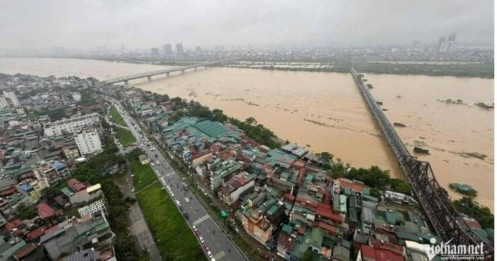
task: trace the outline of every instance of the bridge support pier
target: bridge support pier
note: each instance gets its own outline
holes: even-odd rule
[[[147,78],[149,82],[150,81],[152,80],[152,76],[148,76]]]
[[[182,69],[181,72],[181,74],[184,74],[185,73],[185,69]]]
[[[125,87],[126,86],[128,85],[128,81],[126,79],[124,82]]]
[[[168,72],[166,72],[166,77],[169,77],[170,73]]]

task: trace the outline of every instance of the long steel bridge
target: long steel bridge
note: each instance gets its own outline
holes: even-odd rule
[[[211,66],[220,65],[224,63],[231,61],[227,60],[225,61],[219,61],[203,63],[200,63],[192,65],[177,67],[143,73],[125,76],[106,80],[101,81],[101,83],[106,84],[125,83],[123,84],[127,85],[129,81],[138,79],[143,78],[147,78],[150,82],[153,76],[161,75],[166,74],[168,77],[170,73],[177,72],[185,73],[187,70],[192,69],[196,70],[202,67],[207,68]]]
[[[485,240],[471,230],[464,221],[462,216],[454,207],[444,190],[437,181],[430,165],[430,163],[418,160],[410,154],[408,150],[372,96],[362,79],[363,75],[357,73],[353,66],[350,71],[363,97],[380,127],[386,139],[396,156],[402,169],[407,177],[412,187],[414,193],[417,197],[423,209],[428,220],[438,236],[445,242],[452,240],[451,243],[469,245],[478,245],[483,242],[485,252],[489,255],[493,255],[494,247],[492,243]]]

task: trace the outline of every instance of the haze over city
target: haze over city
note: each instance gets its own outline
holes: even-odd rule
[[[0,215],[0,261],[73,261],[162,260],[229,261],[345,261],[356,260],[395,261],[492,260],[495,255],[495,165],[494,2],[490,0],[248,0],[88,0],[12,1],[0,0]]]
[[[304,48],[338,46],[405,45],[417,40],[427,43],[435,43],[439,36],[457,32],[460,42],[475,45],[493,45],[493,1],[451,1],[449,5],[445,0],[427,1],[410,0],[406,1],[387,0],[375,1],[308,1],[304,2],[280,0],[276,1],[174,1],[149,0],[145,1],[58,1],[1,1],[0,22],[5,25],[0,28],[0,50],[31,51],[61,46],[67,49],[87,49],[102,45],[108,48],[147,48],[169,42],[182,42],[188,49],[198,45],[208,49],[216,45],[232,46]]]

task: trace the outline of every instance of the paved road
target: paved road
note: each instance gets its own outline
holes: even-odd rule
[[[133,125],[134,120],[127,114],[119,102],[112,98],[111,101],[122,115],[124,119],[137,139],[138,146],[155,162],[153,168],[165,189],[169,185],[171,191],[174,196],[171,195],[174,201],[178,201],[181,205],[180,209],[189,215],[189,219],[187,221],[191,228],[196,227],[198,236],[204,240],[203,248],[208,247],[214,259],[210,260],[217,260],[226,261],[231,260],[235,261],[246,260],[244,257],[213,220],[194,195],[190,192],[183,189],[181,177],[172,168],[165,159],[161,152],[156,149],[154,144],[149,142],[145,136],[142,136],[140,131],[136,125]]]

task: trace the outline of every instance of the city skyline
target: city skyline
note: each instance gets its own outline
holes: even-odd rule
[[[482,45],[493,45],[493,2],[485,1],[468,2],[464,1],[454,1],[448,6],[445,1],[431,1],[428,9],[426,4],[415,1],[407,1],[400,3],[388,0],[365,3],[357,1],[332,1],[328,2],[314,1],[305,6],[293,1],[278,1],[267,4],[256,2],[232,4],[219,1],[208,3],[194,1],[161,3],[160,1],[150,0],[145,3],[129,2],[121,3],[107,2],[69,3],[56,1],[48,3],[8,2],[0,12],[4,24],[10,24],[0,30],[7,40],[0,42],[0,50],[34,50],[47,49],[59,46],[75,49],[89,49],[98,46],[106,46],[111,49],[116,49],[123,45],[130,49],[148,49],[162,46],[167,43],[184,43],[185,49],[193,49],[197,46],[207,49],[211,49],[218,45],[231,46],[241,45],[256,48],[299,48],[389,45],[410,45],[415,39],[425,43],[436,43],[440,36],[457,32],[458,40],[467,44]]]

